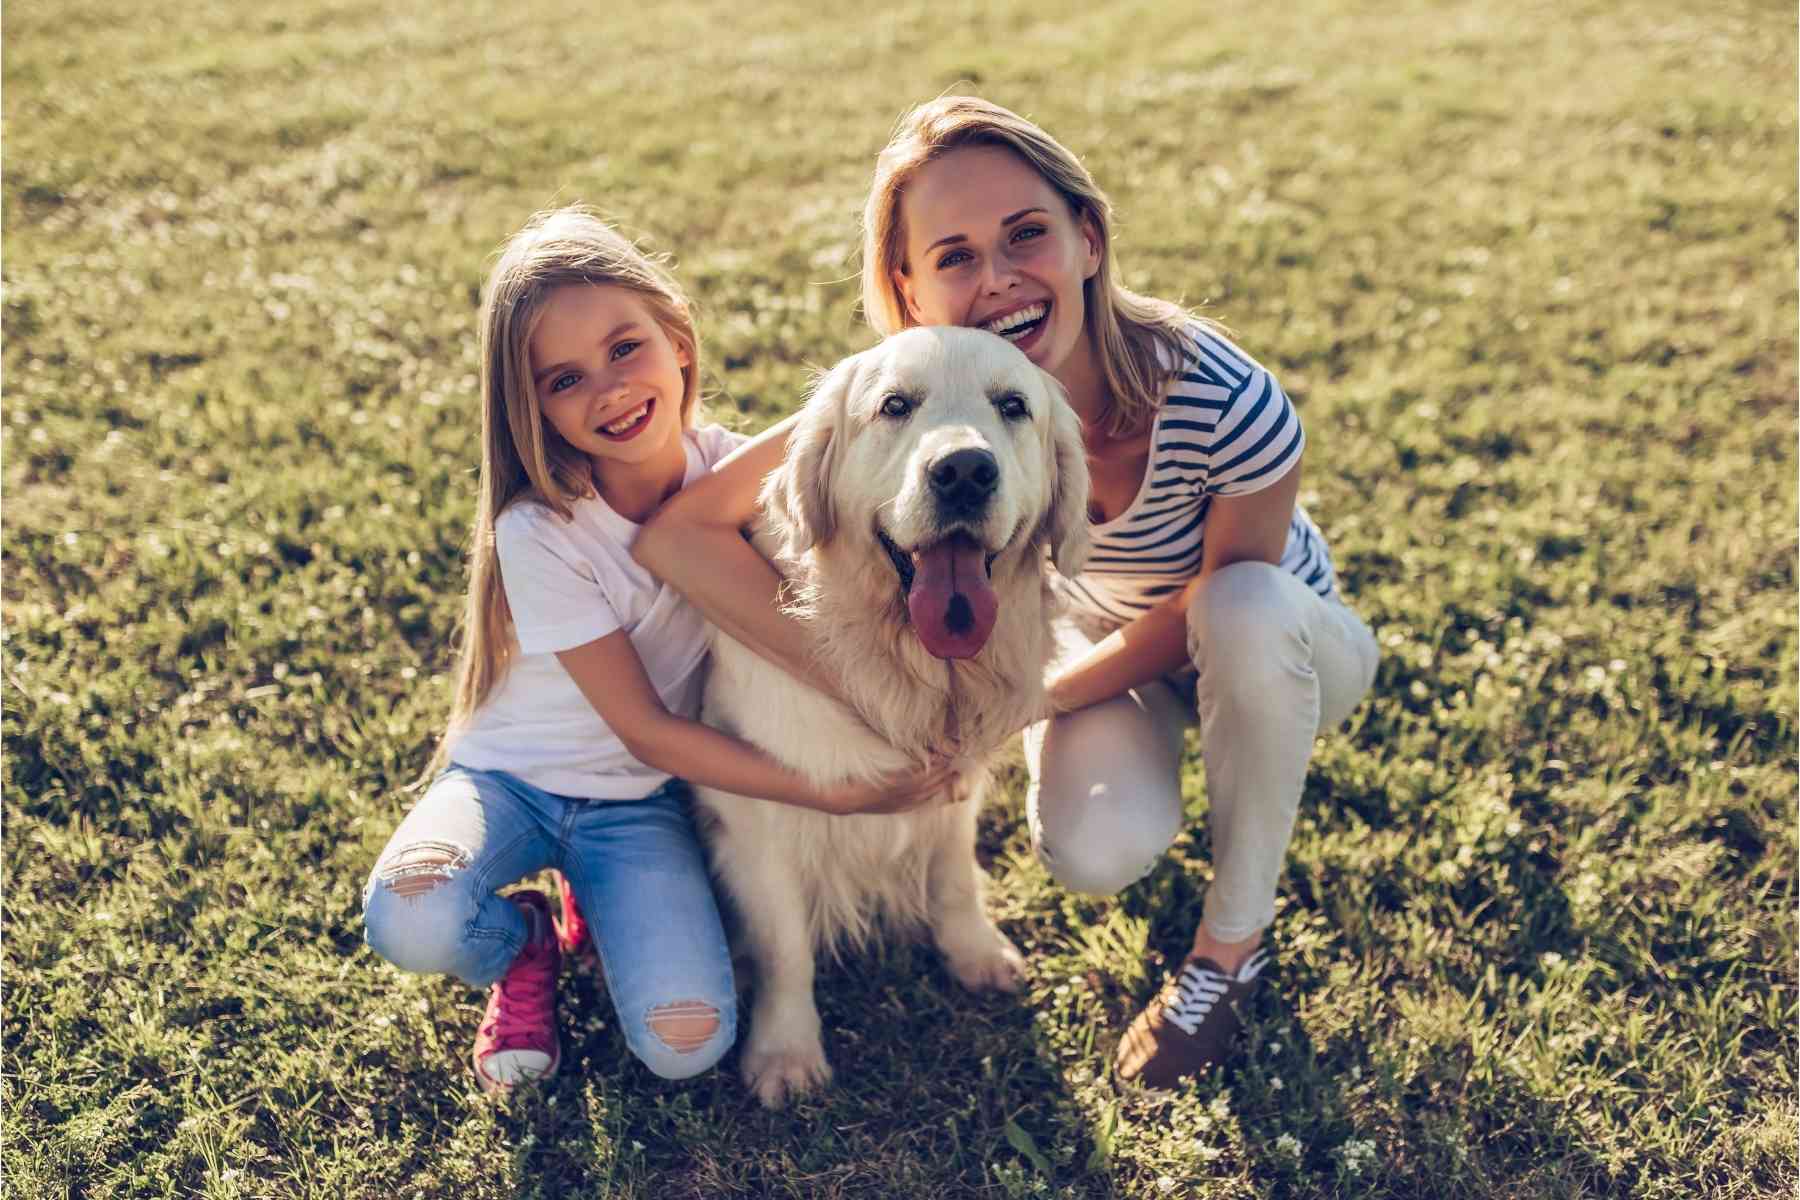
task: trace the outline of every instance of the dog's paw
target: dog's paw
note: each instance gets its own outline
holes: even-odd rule
[[[984,946],[970,952],[948,954],[949,968],[961,984],[971,990],[996,990],[1014,994],[1022,988],[1028,975],[1024,958],[1008,939],[995,930]]]
[[[809,1045],[752,1046],[747,1048],[742,1065],[745,1082],[766,1109],[780,1109],[790,1100],[810,1093],[829,1084],[832,1073],[821,1046],[816,1040]]]

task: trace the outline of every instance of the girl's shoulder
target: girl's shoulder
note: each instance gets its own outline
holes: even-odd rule
[[[575,525],[592,523],[593,513],[583,513],[601,503],[592,495],[569,500],[567,516],[535,494],[523,494],[513,499],[494,521],[494,534],[497,544],[519,543],[524,541],[562,543]]]
[[[749,435],[728,429],[715,423],[698,426],[684,431],[684,436],[698,452],[703,463],[709,470],[733,450],[749,440]]]

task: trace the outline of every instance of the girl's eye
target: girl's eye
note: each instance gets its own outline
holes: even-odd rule
[[[616,361],[632,353],[642,342],[632,340],[628,340],[618,343],[613,349],[610,356],[610,361]]]
[[[1028,225],[1015,230],[1012,239],[1016,242],[1042,236],[1046,231],[1042,226]]]
[[[574,385],[581,378],[577,373],[569,372],[558,376],[550,385],[550,392],[554,394]]]
[[[898,393],[889,393],[883,400],[879,410],[882,415],[893,418],[903,418],[909,415],[913,406],[911,401],[906,397]]]
[[[1003,419],[1014,420],[1028,418],[1030,414],[1029,409],[1022,395],[1015,393],[1005,393],[994,400],[996,407]]]
[[[939,259],[936,265],[940,271],[951,267],[960,265],[964,261],[972,258],[967,251],[957,249],[949,252]]]

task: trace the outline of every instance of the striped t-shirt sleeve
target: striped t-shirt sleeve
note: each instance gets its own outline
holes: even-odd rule
[[[1288,397],[1268,370],[1230,353],[1230,348],[1210,338],[1206,348],[1216,354],[1230,355],[1237,376],[1226,410],[1220,415],[1209,447],[1210,469],[1206,490],[1207,495],[1230,496],[1253,493],[1278,481],[1297,464],[1306,443],[1300,418]]]

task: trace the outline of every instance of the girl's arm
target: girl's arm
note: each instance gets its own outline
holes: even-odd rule
[[[1070,711],[1111,698],[1188,665],[1186,614],[1195,594],[1213,572],[1239,561],[1259,561],[1279,565],[1299,488],[1301,469],[1298,461],[1280,480],[1251,494],[1215,498],[1207,518],[1201,569],[1181,591],[1096,644],[1087,654],[1062,671],[1050,684],[1050,702],[1055,711]]]
[[[731,452],[710,474],[686,487],[662,505],[639,532],[630,550],[634,559],[693,603],[710,622],[767,660],[828,695],[843,699],[837,680],[823,678],[810,650],[811,639],[800,623],[783,612],[779,593],[782,579],[773,567],[742,534],[754,517],[764,477],[781,463],[797,414],[779,422]]]
[[[944,793],[955,773],[942,762],[924,770],[885,778],[872,783],[849,783],[822,789],[744,741],[667,712],[626,633],[620,630],[556,655],[586,698],[637,761],[690,782],[745,795],[836,814],[896,812],[914,807]]]

